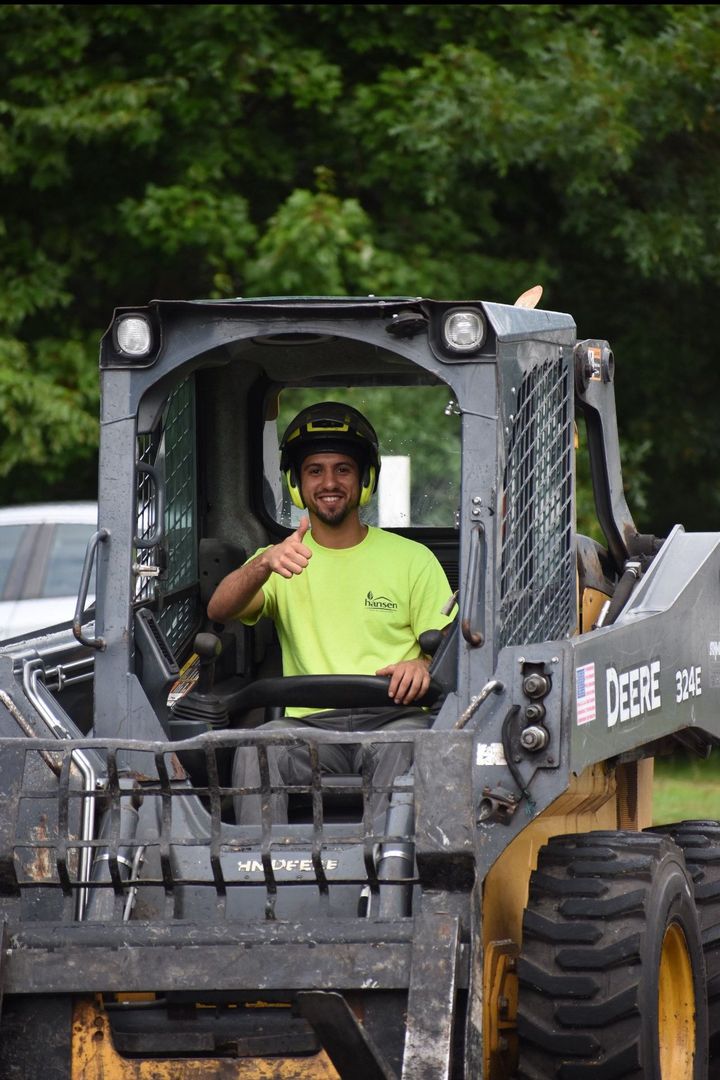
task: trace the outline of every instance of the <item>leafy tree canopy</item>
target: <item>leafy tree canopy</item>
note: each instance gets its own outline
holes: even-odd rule
[[[639,525],[661,532],[680,519],[690,527],[720,527],[720,457],[714,415],[720,372],[714,357],[711,306],[720,272],[719,100],[720,10],[716,5],[0,5],[0,499],[92,494],[97,406],[96,346],[114,307],[168,297],[303,293],[402,293],[511,300],[537,280],[545,285],[544,305],[573,312],[581,336],[608,337],[616,351],[621,422]]]

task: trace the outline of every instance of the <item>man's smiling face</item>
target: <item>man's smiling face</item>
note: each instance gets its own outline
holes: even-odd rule
[[[360,492],[359,467],[353,458],[339,453],[325,452],[308,455],[303,461],[300,472],[300,489],[307,509],[326,525],[340,525],[359,506]]]

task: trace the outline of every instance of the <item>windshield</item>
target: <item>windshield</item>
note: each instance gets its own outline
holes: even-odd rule
[[[366,416],[378,434],[381,464],[377,494],[362,512],[366,522],[384,527],[410,528],[453,527],[459,505],[461,464],[460,441],[460,418],[448,405],[452,392],[444,385],[431,386],[414,386],[286,388],[280,394],[278,418],[266,421],[264,443],[264,504],[270,516],[286,527],[296,527],[302,513],[291,502],[280,472],[279,443],[285,428],[300,410],[319,401],[337,401],[352,405]]]

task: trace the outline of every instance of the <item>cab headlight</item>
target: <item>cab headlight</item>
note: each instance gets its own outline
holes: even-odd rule
[[[447,348],[457,353],[468,353],[478,350],[483,344],[485,337],[485,322],[483,316],[476,310],[454,310],[445,315],[443,326],[443,339]]]
[[[148,319],[141,315],[129,314],[118,317],[114,329],[115,341],[118,351],[129,358],[138,359],[148,356],[152,350],[153,338],[152,329]]]

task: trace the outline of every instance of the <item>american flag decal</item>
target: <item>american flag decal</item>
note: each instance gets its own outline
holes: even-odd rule
[[[595,680],[595,667],[593,662],[576,669],[576,713],[578,725],[588,723],[596,718]]]

